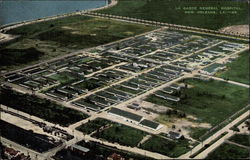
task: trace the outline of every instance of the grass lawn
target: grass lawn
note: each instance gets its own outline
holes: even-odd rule
[[[75,51],[81,49],[88,48],[104,44],[125,38],[134,36],[157,28],[155,27],[147,26],[105,19],[88,17],[86,16],[72,16],[68,17],[44,22],[22,26],[11,30],[6,33],[17,35],[21,35],[21,37],[14,42],[7,44],[3,45],[0,49],[22,49],[33,48],[43,53],[44,54],[38,58],[40,59],[30,59],[30,61],[26,63],[22,64],[22,67],[32,64],[35,62],[39,62],[59,56],[67,54]],[[5,70],[18,68],[18,66],[21,66],[14,61],[11,63],[9,63],[5,66],[0,68]],[[5,59],[9,59],[6,56]]]
[[[227,70],[218,74],[217,76],[223,78],[238,82],[248,84],[250,84],[249,81],[249,50],[246,51],[241,53],[240,56],[236,60],[231,63],[226,64]]]
[[[246,106],[248,102],[248,89],[246,88],[234,85],[225,82],[210,80],[212,81],[204,81],[196,79],[185,79],[184,82],[194,87],[191,88],[181,90],[181,101],[177,103],[170,103],[172,102],[157,97],[153,95],[148,96],[145,100],[156,104],[163,105],[182,111],[187,114],[190,114],[198,118],[198,122],[202,122],[209,123],[213,126],[217,124],[225,119],[240,109]]]
[[[146,133],[140,130],[127,126],[118,124],[114,124],[113,126],[98,133],[94,134],[95,137],[104,139],[110,142],[114,142],[119,143],[119,144],[133,147],[137,146],[137,145],[142,139],[146,134]]]
[[[250,147],[250,141],[249,137],[250,139],[249,135],[245,134],[236,134],[229,139],[229,140],[236,143],[246,146]]]
[[[82,89],[83,90],[87,89],[89,91],[97,88],[101,86],[102,85],[95,83],[97,82],[93,82],[90,78],[90,80],[87,80],[79,83],[75,85],[76,87]]]
[[[220,146],[214,151],[211,153],[207,155],[209,156],[205,159],[238,159],[247,158],[249,156],[249,152],[248,149],[242,148],[238,146],[230,144],[225,143]]]
[[[78,62],[79,64],[88,62],[94,59],[90,57],[85,57],[87,58],[84,58],[80,61]]]
[[[100,128],[109,124],[112,124],[112,122],[108,120],[100,118],[98,118],[92,121],[90,121],[78,127],[77,126],[77,130],[78,130],[86,134],[89,134],[97,130],[97,129],[101,129]]]
[[[194,139],[199,140],[200,137],[206,133],[209,129],[207,128],[198,127],[194,128],[195,127],[190,127],[190,136]]]
[[[59,81],[62,85],[63,84],[71,82],[76,79],[76,78],[72,76],[67,72],[60,72],[62,73],[57,73],[50,76],[49,78]]]
[[[152,136],[151,138],[141,145],[141,148],[154,152],[160,153],[161,154],[166,155],[170,157],[174,157],[174,158],[179,156],[189,151],[189,144],[187,140],[186,139],[177,141],[171,141],[164,138],[162,138],[158,136]]]
[[[180,115],[174,114],[169,115],[165,114],[159,114],[161,115],[157,116],[154,120],[169,127],[170,127],[178,120],[180,120],[184,118],[179,116]]]
[[[197,0],[193,1],[181,0],[178,1],[174,0],[138,0],[134,1],[128,0],[119,0],[117,5],[113,7],[106,9],[98,11],[97,12],[116,15],[132,17],[163,22],[199,27],[213,29],[218,29],[226,26],[242,24],[248,24],[248,6],[247,2],[225,1],[219,2],[221,1],[205,0]],[[198,7],[214,7],[218,8],[211,10],[216,12],[214,13],[202,13],[199,11],[212,11],[207,9],[202,10]],[[222,7],[237,7],[237,9],[226,11],[235,11],[236,13],[225,13],[226,10],[223,10]],[[190,11],[194,11],[194,13],[190,13]],[[196,9],[192,8],[189,7],[196,7]]]
[[[135,35],[155,29],[155,27],[146,26],[142,25],[116,21],[112,20],[98,18],[94,18],[85,16],[72,16],[70,17],[64,18],[43,22],[22,26],[11,30],[6,33],[10,33],[8,34],[22,35],[23,38],[28,38],[44,40],[53,41],[57,42],[63,46],[67,45],[68,47],[72,47],[77,49],[81,48],[85,48],[94,46],[99,45]]]
[[[42,40],[46,40],[53,41],[57,42],[62,45],[66,45],[68,47],[75,46],[75,48],[86,48],[96,46],[103,44],[121,39],[145,32],[145,31],[149,31],[153,28],[151,27],[141,25],[122,22],[104,19],[96,18],[90,18],[83,21],[78,21],[77,23],[69,24],[60,27],[56,27],[46,32],[42,32],[34,37]]]

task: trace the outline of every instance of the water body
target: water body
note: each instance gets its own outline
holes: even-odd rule
[[[61,14],[74,12],[78,10],[83,10],[97,8],[104,6],[107,4],[108,0],[0,0],[0,26],[12,23],[21,22],[21,21],[30,20],[36,19],[49,16],[57,15]]]

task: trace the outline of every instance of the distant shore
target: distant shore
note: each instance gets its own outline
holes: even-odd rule
[[[86,11],[95,11],[111,7],[117,4],[117,0],[111,0],[111,3],[107,3],[109,4],[101,7],[90,9],[78,11],[70,13],[63,14],[46,17],[40,18],[37,19],[24,21],[18,22],[13,23],[0,26],[0,33],[3,33],[8,30],[19,27],[25,25],[41,22],[55,19],[60,18],[66,17],[69,16],[81,14],[81,12]]]
[[[8,41],[14,38],[16,38],[10,35],[4,33],[7,31],[25,25],[37,23],[55,19],[62,18],[75,15],[78,15],[85,11],[95,11],[111,7],[115,5],[116,5],[118,0],[112,0],[110,1],[112,2],[107,5],[97,8],[85,10],[65,14],[52,16],[48,17],[40,18],[34,20],[30,20],[19,22],[18,22],[11,24],[0,26],[0,43],[3,43]]]

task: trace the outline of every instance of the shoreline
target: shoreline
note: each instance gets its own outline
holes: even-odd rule
[[[16,38],[14,35],[6,34],[4,33],[7,31],[16,28],[26,25],[33,24],[41,22],[43,22],[56,19],[63,18],[76,15],[81,15],[82,12],[96,11],[99,10],[111,7],[117,4],[118,0],[111,0],[111,3],[107,3],[109,4],[98,8],[95,8],[84,10],[79,11],[75,12],[58,15],[51,16],[47,17],[39,18],[34,20],[30,20],[18,22],[10,24],[5,24],[7,25],[0,26],[0,44],[3,43],[7,42]]]
[[[111,3],[107,3],[109,4],[101,7],[95,8],[84,10],[82,10],[74,12],[62,14],[50,16],[40,18],[31,20],[28,20],[7,24],[0,26],[0,33],[4,34],[4,32],[21,26],[31,24],[42,22],[50,20],[54,20],[55,19],[69,17],[67,16],[79,15],[83,12],[95,11],[111,7],[115,5],[116,5],[118,0],[111,0]],[[1,38],[0,36],[0,40],[1,42]]]

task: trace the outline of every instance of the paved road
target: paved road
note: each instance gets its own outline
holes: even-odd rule
[[[94,138],[88,135],[84,135],[80,132],[74,129],[78,126],[84,123],[88,122],[88,120],[92,120],[98,117],[106,118],[124,124],[128,125],[132,127],[146,131],[153,134],[157,134],[163,131],[166,131],[166,128],[163,128],[157,131],[148,130],[140,126],[129,123],[122,120],[109,115],[104,110],[111,108],[113,105],[102,110],[102,113],[98,114],[92,112],[87,114],[91,114],[92,116],[84,120],[78,122],[66,128],[59,126],[58,127],[63,129],[76,136],[73,140],[66,142],[67,147],[68,146],[82,139],[87,140],[104,143],[109,146],[114,146],[118,148],[140,154],[145,155],[159,159],[168,159],[169,157],[156,153],[151,152],[136,148],[127,147],[117,144],[115,144]],[[159,86],[155,88],[151,89],[144,93],[128,100],[119,104],[114,106],[120,108],[136,100],[141,99],[153,93],[158,90],[170,85],[184,78],[188,78],[198,74],[197,70],[190,74],[185,74],[178,78],[166,83],[163,83]],[[35,95],[42,98],[52,99],[52,100],[57,102],[57,103],[65,105],[67,107],[79,110],[86,113],[86,110],[72,105],[68,102],[61,102],[51,98],[43,94],[35,92]],[[140,74],[148,72],[158,67],[163,66],[160,64],[154,68],[144,71],[140,73],[135,73],[129,77],[127,77],[115,83],[118,84],[140,75]],[[197,156],[204,157],[215,148],[223,142],[220,141],[216,143],[200,154]],[[203,144],[208,143],[222,133],[228,130],[227,126],[221,130],[217,132],[211,137],[204,141]],[[77,51],[69,55],[64,56],[38,64],[38,65],[43,64],[55,60],[59,60],[66,57],[78,54],[82,52],[88,51],[90,49],[86,49]],[[185,154],[179,158],[188,158],[190,154],[195,152],[199,150],[202,146],[202,144],[196,146],[192,151]],[[22,89],[24,88],[11,84],[10,85],[14,87],[18,90],[22,92],[32,94],[31,90]],[[83,98],[91,94],[92,94],[105,89],[109,86],[102,88],[90,93],[81,96],[74,100],[74,101],[78,99]],[[43,156],[48,157],[52,155],[61,148],[55,148],[52,152],[44,154]],[[48,124],[55,125],[50,123],[33,116],[31,117],[41,122],[45,122]],[[230,81],[229,83],[246,87],[246,86],[237,82]],[[221,42],[200,50],[196,52],[198,52],[214,46],[223,42]],[[184,58],[194,53],[183,56],[175,60],[176,61]],[[124,39],[111,43],[116,43],[125,40]],[[148,32],[137,36],[144,35],[150,33]],[[18,110],[17,113],[24,114]],[[217,78],[216,76],[211,78]],[[221,78],[216,80],[222,80]],[[161,30],[161,28],[157,30]],[[207,66],[201,67],[203,68]],[[238,117],[241,118],[242,116]],[[130,39],[131,38],[125,38]],[[150,31],[153,32],[155,31]]]
[[[199,154],[195,157],[193,158],[198,159],[203,159],[211,152],[224,142],[225,139],[228,138],[234,134],[230,129],[233,126],[248,116],[249,116],[250,112],[250,111],[247,111],[227,125],[207,139],[200,144],[195,147],[195,148],[183,155],[178,158],[185,159],[189,159],[189,156],[196,152],[200,150],[204,145],[209,143],[215,139],[223,133],[227,131],[228,132],[230,132],[227,135],[217,141],[205,150]]]
[[[180,80],[180,79],[192,77],[195,75],[197,75],[197,71],[192,72],[194,73],[189,74],[185,74],[185,75],[167,83],[161,85],[148,91],[147,92],[122,103],[121,103],[115,106],[118,107],[118,108],[123,106],[134,101],[144,97],[154,92]],[[115,120],[117,122],[131,126],[138,129],[145,130],[145,129],[139,126],[123,121],[124,120],[115,119],[111,116],[107,116],[107,113],[103,112],[102,113],[93,115],[89,118],[85,120],[78,122],[72,125],[67,129],[65,130],[70,130],[70,132],[77,132],[75,129],[74,131],[75,127],[87,122],[88,120],[92,120],[98,117],[106,118],[111,120]],[[139,73],[120,81],[116,83],[120,83],[133,77],[142,73]],[[152,134],[157,134],[161,132],[163,130],[159,130],[155,132],[152,131]],[[154,68],[150,68],[152,69],[142,72],[143,73],[145,73],[151,70],[156,69]],[[194,154],[194,151],[198,150],[197,147],[192,151]],[[45,98],[44,96],[39,94],[39,96]],[[24,91],[30,93],[31,95],[31,91]],[[141,150],[138,150],[139,153],[142,153]],[[105,108],[105,110],[111,107],[113,107],[111,106],[107,108]],[[179,58],[185,58],[186,56],[182,57]],[[156,67],[160,67],[162,65],[160,65]],[[22,92],[24,90],[20,88]],[[147,129],[147,131],[151,133],[151,131],[148,131]],[[120,144],[119,147],[122,147]],[[78,140],[76,139],[75,139],[76,141]],[[159,153],[158,157],[160,155]],[[187,154],[183,155],[185,156]],[[188,158],[187,157],[183,157],[186,158]],[[189,56],[188,54],[187,56]],[[98,89],[97,91],[99,91]],[[69,107],[68,105],[67,107]],[[213,137],[215,137],[214,135]],[[55,151],[57,150],[53,150]],[[52,152],[54,153],[56,152]],[[164,130],[165,132],[165,129]],[[81,139],[81,136],[80,137]]]
[[[2,143],[7,145],[8,146],[9,146],[20,152],[25,154],[27,157],[29,154],[32,159],[33,160],[45,160],[46,158],[41,154],[33,150],[27,148],[18,144],[3,137],[0,137]]]
[[[86,140],[100,143],[108,146],[115,147],[119,149],[128,151],[133,153],[137,153],[138,154],[147,156],[152,158],[161,159],[171,159],[167,156],[166,156],[156,153],[148,151],[134,147],[123,146],[117,143],[112,143],[102,140],[91,137],[88,135],[84,135],[80,132],[79,131],[75,131],[75,135],[79,135],[79,137],[85,137],[82,139]]]
[[[216,80],[225,82],[236,85],[247,88],[249,88],[249,85],[234,81],[229,80],[225,80],[221,78],[212,76],[204,75],[202,73],[202,77],[203,76]]]
[[[243,145],[230,141],[228,139],[224,142],[227,143],[232,144],[238,146],[242,148],[248,149],[250,152],[250,147]]]
[[[198,75],[203,75],[201,76],[211,78],[213,79],[226,82],[232,84],[244,87],[249,88],[249,85],[242,83],[230,80],[228,80],[228,81],[218,77],[208,75],[204,74],[198,73]],[[237,55],[244,51],[248,50],[249,48],[249,46],[246,46],[246,47],[238,51],[233,53],[233,54],[228,55],[223,58],[221,58],[214,60],[214,62],[212,63],[222,62],[235,55]],[[206,67],[210,65],[212,64],[210,64],[205,66],[201,67],[203,68],[199,68],[201,71],[201,69]]]
[[[5,76],[3,75],[13,73],[17,72],[21,72],[20,71],[28,69],[45,65],[54,61],[56,61],[68,58],[69,57],[78,55],[82,54],[91,56],[92,57],[97,55],[92,55],[88,53],[90,51],[98,47],[103,47],[109,45],[120,43],[120,42],[132,39],[148,34],[165,29],[167,27],[160,27],[162,28],[157,28],[157,29],[142,33],[143,34],[139,34],[133,37],[129,37],[115,41],[102,45],[89,48],[87,48],[75,51],[71,53],[50,59],[37,63],[33,65],[29,65],[29,66],[18,69],[5,73],[0,73],[0,76]]]
[[[142,149],[129,147],[120,145],[121,144],[107,142],[107,141],[102,140],[91,137],[89,135],[85,135],[82,133],[76,130],[70,128],[62,127],[57,125],[58,128],[68,131],[68,133],[69,133],[75,136],[75,138],[65,143],[66,146],[69,146],[81,140],[97,142],[120,149],[135,153],[143,155],[146,155],[153,158],[155,157],[158,159],[168,159],[169,157],[156,153],[148,151]],[[6,143],[10,144],[18,149],[27,153],[27,149],[32,157],[36,157],[36,153],[38,155],[38,159],[50,159],[49,157],[53,155],[58,151],[64,147],[64,145],[62,146],[57,147],[53,149],[49,152],[46,152],[42,154],[36,152],[25,147],[19,145],[13,142],[7,141],[6,139]],[[30,117],[28,114],[12,109],[9,108],[9,111],[13,111],[13,112],[21,115],[35,120],[39,122],[42,122],[46,124],[54,126],[55,125],[51,123],[43,120],[37,117],[33,116]],[[1,106],[2,109],[7,109],[7,107],[2,105]],[[95,118],[97,117],[93,116],[91,117]]]
[[[152,137],[151,135],[147,135],[145,136],[144,136],[142,140],[137,144],[137,148],[138,147],[142,144],[146,142],[146,141]]]

